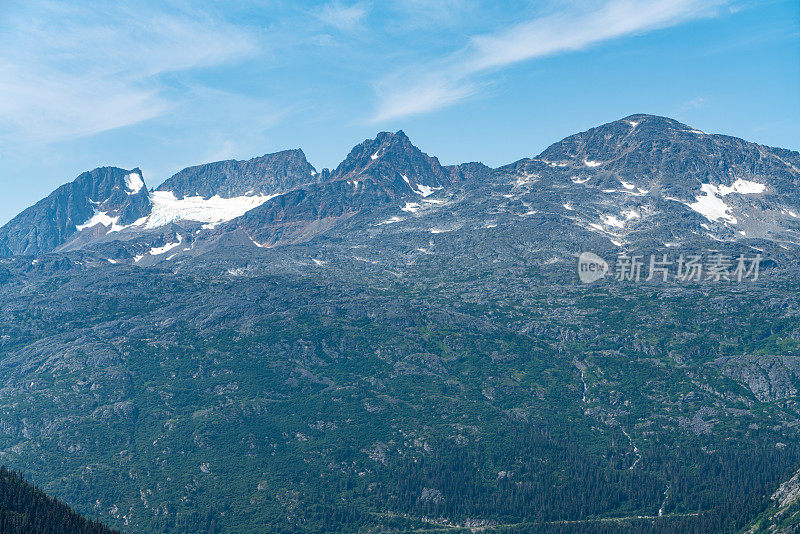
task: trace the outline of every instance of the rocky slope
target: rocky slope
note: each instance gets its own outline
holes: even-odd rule
[[[97,225],[103,226],[99,236],[132,223],[150,211],[150,199],[139,169],[127,170],[114,167],[102,167],[83,173],[72,182],[61,186],[47,197],[19,214],[0,229],[0,255],[28,254],[33,255],[53,250],[83,230],[96,236]]]
[[[178,198],[199,196],[206,199],[216,195],[227,198],[249,195],[270,195],[296,189],[318,181],[318,174],[314,168],[306,159],[301,149],[278,152],[243,161],[228,160],[189,167],[175,174],[159,186],[156,190],[171,192]]]

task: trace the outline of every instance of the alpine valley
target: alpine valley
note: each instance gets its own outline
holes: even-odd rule
[[[383,133],[356,146],[335,170],[315,170],[300,149],[189,167],[150,190],[140,169],[105,167],[87,171],[15,217],[0,229],[0,461],[83,515],[125,532],[798,532],[800,525],[800,153],[704,132],[665,117],[634,115],[560,140],[540,154],[494,169],[477,162],[446,166],[414,146],[404,132]],[[580,283],[575,266],[582,251],[607,259],[717,255],[761,258],[760,270],[747,278],[618,280],[612,272],[591,284]]]

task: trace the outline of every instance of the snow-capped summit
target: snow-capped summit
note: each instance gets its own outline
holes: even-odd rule
[[[60,187],[44,199],[23,211],[0,229],[0,255],[23,254],[36,254],[54,249],[63,244],[77,232],[96,227],[103,234],[131,223],[150,212],[150,200],[140,169],[127,170],[115,167],[101,167],[81,174],[73,181]]]

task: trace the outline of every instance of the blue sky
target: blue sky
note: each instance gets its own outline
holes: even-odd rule
[[[477,160],[495,166],[535,154],[567,135],[638,112],[670,116],[708,132],[729,134],[770,145],[800,150],[800,4],[795,0],[633,0],[502,1],[463,0],[259,1],[136,1],[120,2],[3,0],[0,10],[0,184],[5,185],[0,204],[0,224],[83,171],[102,165],[141,167],[150,188],[185,166],[228,158],[244,159],[283,149],[301,147],[316,168],[336,166],[352,146],[379,131],[404,129],[416,145],[447,164]]]

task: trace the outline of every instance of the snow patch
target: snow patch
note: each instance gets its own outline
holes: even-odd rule
[[[155,256],[163,254],[179,246],[182,242],[182,236],[176,233],[175,235],[177,242],[165,244],[164,246],[151,248],[149,251],[141,255],[134,256],[134,262],[139,262],[143,258],[148,255]]]
[[[718,186],[714,186],[710,184],[705,184],[714,192],[722,196],[724,196],[732,193],[745,194],[762,194],[766,188],[766,185],[760,183],[742,179],[738,179],[730,186],[726,186],[722,185]]]
[[[640,218],[640,213],[635,210],[626,210],[621,213],[623,217],[624,216],[626,221],[628,221],[635,218]]]
[[[128,190],[128,194],[132,195],[138,193],[144,186],[144,182],[141,176],[138,172],[134,172],[129,174],[124,177],[125,184]]]
[[[377,225],[380,225],[391,224],[399,222],[403,220],[404,219],[398,216],[394,216],[389,219],[377,223]]]
[[[564,203],[563,206],[566,209],[570,211],[574,211],[574,208],[568,203]]]
[[[404,205],[405,206],[400,209],[404,211],[411,213],[415,213],[417,212],[421,209],[421,205],[419,203],[409,202]]]
[[[720,197],[728,195],[732,193],[743,194],[760,194],[766,189],[766,185],[748,180],[741,179],[737,179],[731,186],[706,184],[701,184],[701,190],[704,194],[695,198],[695,202],[688,205],[690,208],[704,216],[708,219],[715,222],[722,219],[732,224],[737,224],[737,219],[728,213],[731,209]]]
[[[635,185],[624,181],[620,179],[621,180],[619,180],[622,186],[626,189],[631,190],[635,189],[636,186]]]
[[[103,212],[95,211],[92,217],[82,224],[76,226],[76,230],[80,231],[86,228],[91,228],[99,224],[107,228],[107,233],[118,232],[128,227],[118,224],[119,216],[113,217],[108,214],[109,213]]]
[[[435,227],[430,229],[429,232],[433,234],[436,234],[448,232],[459,230],[461,227],[461,225],[457,225],[445,228],[441,227]]]
[[[728,213],[732,209],[722,199],[718,197],[710,187],[705,187],[709,184],[704,184],[701,189],[706,195],[696,197],[696,202],[687,205],[693,210],[699,213],[708,219],[715,222],[722,219],[736,225],[737,219]]]
[[[206,227],[211,228],[221,223],[238,217],[278,195],[261,195],[224,198],[217,195],[207,199],[200,196],[193,196],[177,199],[172,191],[153,191],[151,194],[152,210],[149,216],[138,221],[133,224],[150,229],[160,227],[175,221],[184,220],[206,223]]]
[[[539,179],[539,174],[526,174],[524,175],[518,175],[515,183],[515,187],[520,187],[533,181]]]
[[[585,159],[584,162],[585,165],[589,167],[596,167],[602,165],[603,163],[601,162]]]
[[[423,184],[418,184],[415,192],[420,195],[424,197],[429,196],[435,192],[442,189],[442,187],[433,187],[427,186]]]
[[[605,215],[601,217],[604,224],[611,226],[619,228],[624,228],[624,222],[620,220],[620,219],[613,215]]]
[[[164,246],[151,248],[149,252],[150,255],[160,255],[165,253],[180,245],[182,242],[182,236],[176,233],[175,235],[177,242],[165,244]]]
[[[266,244],[263,244],[259,243],[252,238],[253,237],[248,236],[252,243],[258,247],[261,248],[271,248],[271,246]]]
[[[551,167],[565,167],[569,164],[568,163],[560,162],[554,162],[547,160],[543,159],[539,161],[541,161],[545,163]]]

